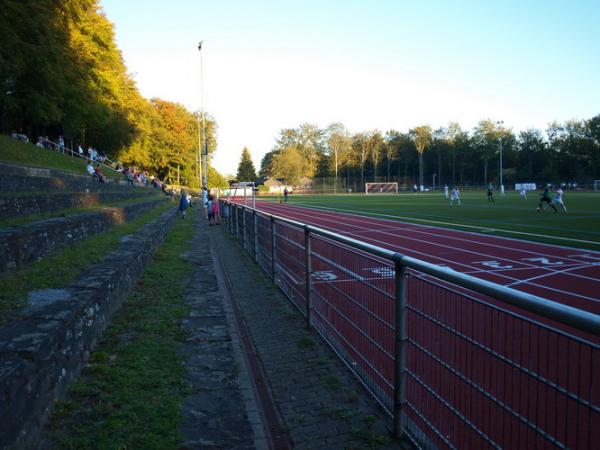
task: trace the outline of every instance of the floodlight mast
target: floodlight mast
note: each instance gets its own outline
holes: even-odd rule
[[[503,150],[502,135],[503,134],[499,133],[499,184],[501,195],[505,195],[505,192],[503,182]],[[502,121],[498,121],[497,124],[499,126],[499,130],[500,132],[504,122]]]
[[[200,98],[201,110],[202,134],[203,138],[199,144],[201,155],[201,188],[207,188],[207,152],[208,142],[206,129],[205,116],[203,101],[203,89],[204,85],[203,80],[203,70],[202,47],[204,41],[201,40],[198,45],[198,49],[200,53]]]

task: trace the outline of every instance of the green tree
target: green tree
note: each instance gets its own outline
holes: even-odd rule
[[[423,154],[425,150],[431,143],[432,135],[432,131],[429,125],[423,125],[410,130],[410,134],[415,144],[416,149],[418,153],[419,159],[419,185],[423,186],[424,181],[423,170]]]
[[[546,146],[541,131],[537,129],[527,129],[519,133],[518,148],[523,163],[521,167],[527,168],[518,172],[527,177],[526,179],[533,181],[536,173],[541,173],[543,169],[543,156]]]
[[[249,150],[245,146],[242,153],[240,162],[238,166],[237,175],[237,181],[254,181],[256,178],[256,173],[254,164],[253,164]]]
[[[334,186],[334,193],[336,192],[338,183],[338,170],[342,164],[346,162],[349,156],[351,149],[352,142],[349,133],[341,123],[334,123],[327,128],[326,135],[327,145],[331,159],[331,165],[333,166],[335,179]]]
[[[369,150],[368,141],[369,137],[367,133],[357,133],[352,136],[352,159],[360,168],[360,188],[362,191],[365,187],[365,164],[368,158],[369,154]]]
[[[273,176],[279,178],[283,178],[285,182],[291,185],[297,185],[301,177],[305,175],[310,168],[306,160],[300,151],[296,146],[291,146],[282,150],[273,157],[273,166],[272,164]]]
[[[444,139],[451,150],[452,156],[452,185],[455,186],[456,184],[456,161],[457,145],[459,141],[464,140],[468,138],[467,133],[463,132],[460,126],[457,122],[450,122],[444,131]]]
[[[259,173],[259,176],[266,179],[273,176],[273,160],[275,156],[281,151],[279,150],[273,150],[266,153],[263,157],[261,161],[261,165]]]
[[[376,130],[369,133],[366,143],[367,147],[367,150],[373,164],[373,181],[377,181],[377,171],[380,160],[383,153],[384,147],[384,141],[380,131]]]

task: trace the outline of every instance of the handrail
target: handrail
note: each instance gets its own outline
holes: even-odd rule
[[[442,267],[411,257],[329,231],[324,229],[254,209],[250,207],[223,200],[221,200],[234,206],[254,211],[259,215],[298,227],[313,233],[341,243],[381,257],[462,287],[487,295],[509,304],[592,334],[600,337],[600,315],[585,311],[553,301],[468,275],[446,267]]]
[[[90,158],[71,149],[62,144],[62,146],[50,140],[46,140],[46,142],[52,145],[55,151],[60,151],[58,152],[64,151],[68,151],[72,156],[76,156],[85,160],[90,160]],[[93,160],[94,162],[103,166],[115,172],[120,173],[115,168],[103,163],[99,161]]]

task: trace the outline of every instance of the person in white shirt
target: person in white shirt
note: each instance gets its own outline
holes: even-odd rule
[[[567,209],[563,201],[563,196],[564,192],[560,187],[555,191],[555,195],[553,199],[552,198],[552,203],[556,205],[560,205],[561,209],[566,213]]]
[[[97,178],[97,173],[96,175],[95,169],[92,164],[91,161],[89,161],[86,167],[86,169],[89,175],[94,176],[92,177]]]
[[[444,185],[444,196],[447,200],[449,197],[449,190],[448,185]]]
[[[521,198],[525,200],[527,200],[527,198],[526,189],[522,188],[519,193]]]
[[[454,187],[451,192],[450,195],[450,206],[453,206],[455,200],[456,201],[457,201],[458,206],[461,206],[460,192],[458,188],[456,187]]]
[[[205,219],[208,219],[208,192],[206,187],[202,187],[201,199],[202,205],[204,209],[204,215]]]

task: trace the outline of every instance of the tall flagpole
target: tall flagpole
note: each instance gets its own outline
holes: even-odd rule
[[[202,132],[203,137],[202,141],[201,158],[201,178],[202,176],[201,184],[202,188],[207,188],[207,141],[208,143],[206,129],[204,106],[203,103],[203,70],[202,49],[203,41],[200,41],[198,45],[198,49],[200,53],[200,96],[201,110]]]

